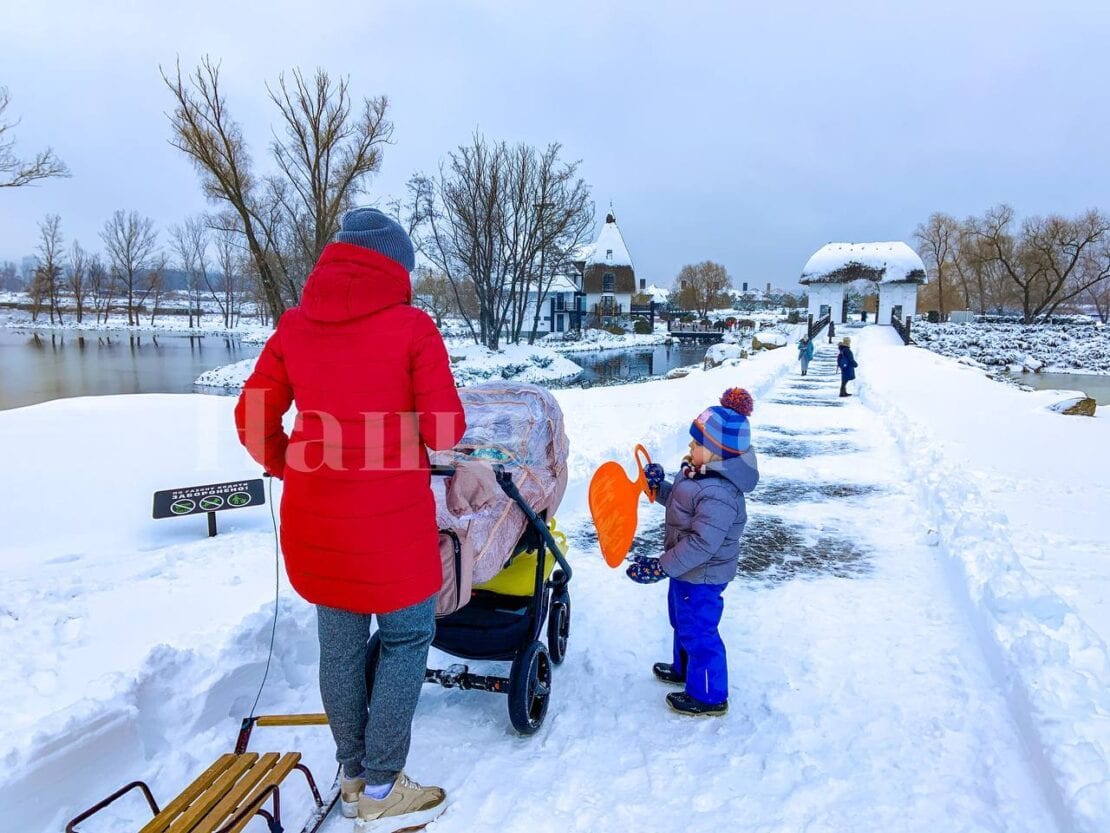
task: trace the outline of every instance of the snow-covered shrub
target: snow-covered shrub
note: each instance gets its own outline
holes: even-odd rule
[[[1019,323],[979,324],[933,324],[914,322],[913,338],[919,345],[939,354],[955,358],[968,357],[986,366],[1002,369],[1015,365],[1032,369],[1041,367],[1051,370],[1080,370],[1110,373],[1110,329],[1094,326],[1089,321],[1085,324],[1048,324],[1024,325]]]

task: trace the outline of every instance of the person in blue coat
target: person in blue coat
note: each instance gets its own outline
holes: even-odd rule
[[[803,337],[798,343],[798,356],[801,367],[801,375],[806,377],[809,364],[814,355],[814,346],[812,341],[807,337]]]
[[[839,344],[839,352],[837,362],[838,368],[840,369],[842,384],[841,382],[840,397],[852,396],[846,390],[847,383],[855,379],[855,369],[858,365],[851,350],[851,343],[850,338],[844,337]]]

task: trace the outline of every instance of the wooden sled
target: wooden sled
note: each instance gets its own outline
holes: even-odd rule
[[[138,833],[241,833],[255,815],[263,817],[272,833],[282,833],[280,786],[294,770],[300,771],[306,780],[315,805],[300,833],[316,833],[339,799],[338,783],[323,799],[310,770],[300,762],[300,752],[255,754],[246,750],[254,726],[282,726],[327,725],[327,716],[322,714],[260,716],[243,720],[234,752],[222,755],[164,808],[160,810],[147,783],[138,780],[129,783],[70,821],[65,828],[66,833],[78,833],[77,825],[95,815],[132,790],[139,789],[144,795],[154,816]]]

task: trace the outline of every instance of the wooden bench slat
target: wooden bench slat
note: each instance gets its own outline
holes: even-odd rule
[[[174,820],[167,829],[165,833],[185,833],[192,830],[198,821],[205,816],[254,764],[258,757],[257,753],[247,753],[233,757],[233,762],[212,784],[209,788],[195,799],[186,810]]]
[[[301,757],[300,753],[285,753],[276,764],[267,774],[247,799],[240,804],[240,808],[248,807],[261,796],[269,785],[281,784],[286,776],[290,773],[299,762]],[[241,833],[253,817],[253,814],[243,819],[233,827],[229,829],[228,833]]]
[[[237,756],[232,753],[222,755],[175,798],[160,811],[157,816],[141,829],[140,833],[163,833],[168,825],[217,779],[233,762]]]
[[[243,803],[244,799],[277,763],[280,757],[279,753],[266,753],[261,756],[250,769],[246,771],[234,786],[192,829],[189,833],[210,833],[226,822]]]
[[[256,719],[256,726],[291,726],[324,725],[328,724],[327,714],[319,713],[317,714],[283,715],[271,715],[261,716]]]

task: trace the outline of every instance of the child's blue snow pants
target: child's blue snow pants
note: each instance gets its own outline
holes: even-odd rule
[[[701,702],[712,704],[724,703],[728,697],[726,650],[718,631],[723,611],[723,592],[728,584],[695,584],[671,578],[668,592],[668,609],[670,622],[674,630],[673,651],[673,666],[686,680],[685,689],[687,693]]]

